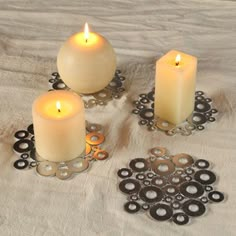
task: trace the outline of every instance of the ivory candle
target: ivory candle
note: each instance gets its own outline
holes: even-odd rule
[[[52,91],[40,96],[34,101],[32,109],[33,120],[36,150],[41,157],[47,160],[55,162],[68,161],[77,157],[84,152],[86,144],[86,139],[84,107],[82,99],[75,93],[68,91]]]
[[[155,91],[155,99],[154,110],[155,116],[174,124],[178,124],[182,122],[193,112],[194,108],[196,74],[197,68],[197,58],[193,56],[189,55],[183,53],[178,51],[173,50],[169,52],[156,62],[156,68]]]
[[[109,83],[112,79],[114,75],[116,67],[116,58],[115,53],[110,43],[102,36],[98,34],[93,32],[89,32],[88,24],[86,23],[84,32],[77,33],[73,35],[64,43],[59,51],[57,58],[57,65],[58,71],[62,79],[66,85],[76,92],[84,94],[94,93],[99,91],[105,88]]]

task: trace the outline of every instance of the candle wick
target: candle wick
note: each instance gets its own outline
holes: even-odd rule
[[[85,40],[87,44],[88,40],[88,39],[86,38]]]
[[[58,108],[58,112],[61,112],[60,108],[59,110]]]
[[[179,66],[179,61],[174,64],[177,66]]]

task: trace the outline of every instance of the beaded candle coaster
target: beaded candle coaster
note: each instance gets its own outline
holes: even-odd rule
[[[195,104],[194,111],[190,117],[184,122],[178,125],[174,125],[160,118],[154,118],[154,93],[155,95],[154,89],[146,94],[140,94],[139,99],[133,102],[135,109],[133,109],[132,113],[138,115],[140,119],[138,124],[142,126],[147,126],[149,131],[153,131],[158,130],[164,131],[167,135],[172,136],[178,133],[185,136],[188,136],[192,134],[194,130],[199,131],[204,130],[207,123],[213,122],[216,120],[215,115],[218,111],[214,108],[212,108],[212,99],[205,97],[205,96],[203,91],[196,91],[195,96]]]
[[[195,159],[191,156],[183,153],[172,156],[168,155],[166,149],[162,147],[155,147],[150,150],[150,156],[147,158],[138,158],[134,159],[129,162],[129,168],[121,168],[117,174],[122,179],[119,185],[120,191],[128,196],[127,202],[124,205],[124,210],[129,213],[143,212],[147,212],[150,217],[158,221],[163,221],[170,220],[179,225],[183,225],[189,223],[190,219],[201,216],[206,212],[208,203],[220,202],[224,200],[224,194],[214,189],[213,185],[216,180],[216,176],[210,169],[210,164],[207,160],[201,159]]]
[[[70,161],[62,162],[54,162],[48,161],[39,156],[36,151],[34,143],[34,130],[32,124],[27,127],[27,130],[20,130],[16,132],[14,136],[16,141],[13,146],[13,150],[18,156],[18,160],[14,162],[14,167],[19,170],[23,170],[35,168],[37,173],[42,176],[55,176],[61,180],[65,180],[70,178],[74,175],[82,172],[89,168],[93,161],[100,160],[98,161],[107,159],[109,155],[107,151],[103,150],[101,145],[105,141],[105,137],[102,133],[102,126],[98,124],[92,124],[87,122],[86,125],[87,134],[86,137],[86,148],[85,155],[74,159]]]
[[[125,77],[123,76],[122,75],[120,70],[116,70],[114,77],[111,82],[110,82],[106,88],[96,93],[87,95],[81,94],[82,98],[84,102],[85,108],[92,108],[98,105],[103,106],[105,106],[110,100],[115,99],[119,99],[122,95],[124,93],[125,89],[124,85]],[[59,75],[58,72],[53,72],[49,81],[49,90],[69,90],[69,89],[62,80]]]

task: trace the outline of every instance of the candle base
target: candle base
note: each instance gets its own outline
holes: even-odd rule
[[[214,108],[212,108],[211,99],[206,97],[205,96],[203,91],[196,91],[195,96],[195,104],[193,113],[188,117],[185,121],[178,125],[172,124],[169,122],[164,120],[159,117],[155,117],[154,112],[154,89],[146,94],[140,94],[139,99],[133,102],[135,108],[132,113],[140,116],[139,125],[143,126],[147,126],[149,131],[153,131],[157,130],[164,131],[168,136],[172,136],[179,133],[184,136],[189,136],[195,131],[200,131],[204,130],[207,124],[216,120],[215,115],[218,111]]]
[[[75,174],[81,173],[89,168],[94,161],[99,160],[99,161],[107,159],[110,156],[106,150],[102,149],[102,145],[105,140],[105,137],[102,133],[102,126],[98,124],[93,124],[86,121],[86,128],[87,132],[86,137],[86,147],[83,153],[77,157],[70,161],[56,162],[49,161],[40,156],[35,148],[34,141],[34,130],[32,124],[28,126],[27,130],[20,130],[15,133],[14,137],[16,141],[13,146],[14,152],[19,156],[18,160],[14,162],[14,166],[16,169],[23,170],[29,169],[36,168],[36,173],[42,176],[48,177],[49,176],[55,176],[62,180],[66,180],[71,178]]]
[[[126,78],[123,76],[120,70],[116,70],[114,77],[107,87],[100,91],[92,94],[79,94],[82,98],[83,99],[85,108],[89,109],[98,106],[104,106],[110,101],[114,99],[120,99],[125,91],[125,89],[124,82]],[[62,81],[58,72],[53,72],[50,79],[49,80],[49,91],[54,90],[70,90],[70,88],[66,86],[66,84]]]
[[[150,150],[147,158],[140,158],[132,159],[129,163],[129,168],[124,167],[118,170],[117,174],[120,179],[122,179],[119,184],[120,191],[128,196],[128,200],[124,205],[124,210],[129,213],[143,212],[149,212],[148,216],[158,221],[164,221],[168,220],[178,225],[184,225],[189,223],[192,217],[203,215],[210,205],[215,202],[220,202],[224,200],[224,194],[215,190],[216,175],[210,170],[208,170],[210,164],[207,160],[201,159],[195,159],[190,155],[183,153],[175,155],[169,155],[167,149],[163,147],[155,147]],[[196,209],[191,208],[190,205],[195,205]],[[207,176],[209,178],[203,179],[203,175]],[[129,185],[133,185],[133,188],[128,188]]]

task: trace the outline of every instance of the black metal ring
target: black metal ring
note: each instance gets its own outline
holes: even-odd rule
[[[163,188],[162,189],[165,193],[167,195],[174,196],[179,193],[179,191],[177,187],[175,186],[177,185],[167,185]],[[170,191],[170,189],[173,189],[173,191]]]
[[[128,201],[130,202],[125,203],[124,207],[125,211],[132,214],[133,213],[135,213],[139,211],[140,209],[140,205],[136,202],[132,201]],[[132,209],[131,207],[132,205],[136,207]]]
[[[150,209],[150,214],[154,219],[159,221],[163,221],[167,220],[171,218],[173,214],[173,211],[169,205],[163,204],[159,204],[152,206]],[[165,210],[166,214],[164,215],[158,215],[157,213],[158,209],[161,209]]]
[[[152,91],[148,93],[147,96],[149,100],[154,101],[154,95],[155,97],[154,91]]]
[[[139,197],[144,201],[147,203],[153,203],[161,201],[163,197],[163,193],[161,189],[157,187],[153,186],[146,186],[142,188],[139,193]],[[151,198],[150,199],[147,195],[148,192],[155,192],[156,194],[156,196]]]
[[[25,130],[20,130],[16,132],[14,136],[16,137],[14,138],[20,139],[24,139],[28,137],[29,136],[29,132]]]
[[[189,216],[183,213],[179,212],[180,213],[175,213],[172,218],[174,223],[178,225],[184,225],[188,223],[189,221]],[[183,220],[179,220],[180,216],[182,218],[180,219],[184,219]]]
[[[184,200],[184,196],[183,196],[180,194],[179,194],[175,196],[175,198],[177,201],[181,201]]]
[[[129,164],[130,168],[135,172],[143,172],[149,169],[150,166],[147,160],[143,158],[138,158],[131,160],[131,162]],[[136,167],[137,163],[143,163],[143,167],[139,168],[137,166]]]
[[[29,158],[29,154],[27,153],[23,153],[19,156],[23,159],[28,159]]]
[[[204,101],[195,101],[195,104],[194,111],[199,112],[206,112],[210,110],[211,108],[210,104]],[[199,109],[199,106],[203,106],[201,107]]]
[[[52,88],[56,90],[63,90],[67,87],[64,82],[60,79],[58,79],[54,84],[53,82]],[[62,87],[58,86],[61,84],[64,86]]]
[[[142,180],[140,181],[145,180],[146,176],[142,173],[137,173],[139,174],[135,174],[137,175],[135,176],[137,180]]]
[[[209,192],[213,190],[213,187],[209,185],[210,186],[205,186],[205,188],[204,188],[206,192]]]
[[[190,168],[185,169],[185,171],[184,171],[187,175],[191,175],[195,173],[195,170],[193,168],[189,167]]]
[[[14,162],[14,166],[15,168],[20,170],[24,169],[28,167],[29,163],[28,161],[23,159],[20,159]]]
[[[204,185],[208,185],[214,183],[216,180],[216,175],[212,172],[208,170],[200,170],[196,172],[194,176],[194,179],[200,183]],[[200,177],[203,175],[208,175],[209,177],[209,179],[205,180]]]
[[[203,203],[197,200],[192,199],[190,200],[189,200],[183,203],[183,207],[182,208],[185,213],[190,216],[195,217],[200,216],[204,214],[206,209]],[[194,211],[189,208],[192,205],[196,205],[198,209],[195,210],[197,211]]]
[[[33,142],[27,139],[20,139],[20,140],[15,143],[14,142],[13,148],[16,152],[21,153],[27,152],[31,151],[34,147],[34,146]],[[22,144],[26,144],[28,146],[24,148],[20,147]]]
[[[198,112],[194,112],[192,115],[191,119],[190,117],[190,122],[196,125],[201,125],[205,123],[206,123],[207,119],[206,118],[203,114]],[[198,117],[199,120],[194,120],[194,117]]]
[[[173,185],[179,185],[185,180],[179,175],[171,175],[168,179],[169,182]]]
[[[223,193],[222,193],[218,191],[213,191],[209,193],[208,196],[209,199],[214,202],[218,202],[216,203],[223,201],[224,200],[224,196]],[[215,195],[219,196],[216,198],[215,199],[214,195]]]
[[[151,181],[152,185],[154,185],[158,187],[162,187],[166,185],[166,179],[165,179],[161,177],[158,176],[154,177]]]
[[[173,208],[171,209],[177,210],[181,208],[182,204],[178,201],[173,201],[170,206]]]
[[[139,114],[142,119],[151,120],[155,119],[154,118],[154,110],[150,108],[145,109],[141,110]],[[150,116],[145,115],[148,113],[152,113],[152,115]]]
[[[126,168],[122,168],[118,170],[117,175],[121,178],[127,178],[132,176],[132,171],[130,169]]]
[[[138,193],[141,187],[140,183],[137,181],[133,179],[126,179],[122,181],[121,181],[119,185],[119,189],[124,193],[127,194],[131,194]],[[126,184],[133,184],[134,186],[134,188],[130,189],[126,188]]]
[[[203,159],[199,159],[195,162],[195,166],[199,169],[207,169],[210,165],[208,161]]]
[[[203,195],[204,191],[204,188],[199,183],[194,181],[189,181],[191,182],[183,182],[185,183],[181,184],[180,189],[181,194],[182,194],[187,197],[190,198],[197,198]],[[187,190],[188,187],[191,187],[192,186],[198,190],[194,193],[192,193],[188,191]]]
[[[34,135],[34,128],[33,124],[31,124],[27,127],[27,131],[33,135]]]

